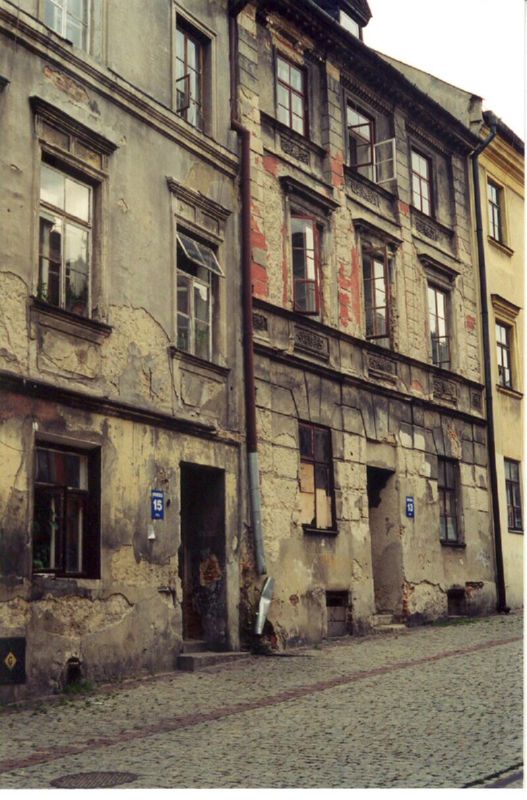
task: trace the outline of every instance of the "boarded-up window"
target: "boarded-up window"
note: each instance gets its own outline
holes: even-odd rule
[[[334,498],[333,483],[333,470],[331,450],[331,430],[307,423],[299,423],[300,465],[301,520],[304,527],[319,530],[335,530]]]

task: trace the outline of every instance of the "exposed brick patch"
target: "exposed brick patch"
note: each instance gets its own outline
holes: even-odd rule
[[[76,755],[92,750],[107,748],[120,743],[137,740],[190,727],[305,697],[311,694],[350,684],[374,677],[435,662],[442,659],[466,655],[483,650],[514,643],[523,640],[522,635],[501,640],[493,640],[464,648],[460,648],[413,660],[402,661],[389,665],[334,678],[305,685],[249,702],[245,702],[208,711],[183,715],[163,720],[155,725],[148,725],[115,735],[93,738],[81,743],[38,752],[20,759],[6,759],[0,762],[0,774],[40,764],[56,761],[67,756]]]
[[[270,155],[263,156],[263,165],[265,170],[269,173],[275,177],[277,176],[279,168],[279,163],[278,159],[274,156]]]
[[[465,320],[465,324],[466,330],[471,332],[474,331],[476,324],[476,318],[472,315],[466,315]]]
[[[410,212],[410,206],[406,203],[400,200],[399,199],[398,206],[400,211],[403,215],[408,216],[409,216]]]
[[[343,167],[344,163],[343,154],[337,151],[336,155],[331,157],[332,184],[336,187],[341,187],[344,183],[344,172]]]

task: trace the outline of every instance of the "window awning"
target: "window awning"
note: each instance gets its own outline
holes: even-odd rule
[[[198,242],[186,234],[177,233],[177,241],[184,253],[186,257],[196,265],[206,269],[221,277],[225,277],[213,249],[209,246]]]

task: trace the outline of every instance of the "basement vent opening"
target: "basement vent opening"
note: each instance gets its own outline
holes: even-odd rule
[[[327,637],[334,637],[343,636],[349,633],[348,624],[348,617],[349,595],[348,591],[326,591],[327,625]]]
[[[65,685],[70,686],[78,683],[81,681],[82,677],[81,663],[79,659],[75,657],[69,658],[66,664],[65,677]]]
[[[466,613],[466,594],[463,588],[454,587],[447,591],[448,609],[448,616],[464,616]]]

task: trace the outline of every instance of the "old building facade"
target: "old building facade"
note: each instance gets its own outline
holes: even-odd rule
[[[524,298],[524,146],[519,137],[502,122],[498,121],[495,136],[479,157],[484,255],[488,292],[489,330],[491,345],[490,367],[491,371],[490,391],[493,395],[493,419],[498,502],[503,558],[505,593],[507,605],[514,608],[523,605],[523,544],[524,516],[522,505],[524,346],[523,308]],[[491,117],[486,113],[484,133],[488,135],[491,129]]]
[[[268,634],[283,645],[366,628],[379,621],[420,621],[460,612],[479,613],[493,609],[496,601],[494,549],[490,525],[486,438],[478,330],[478,286],[471,217],[469,155],[479,141],[474,132],[361,42],[370,14],[365,2],[292,2],[236,3],[239,116],[251,134],[251,244],[257,413],[264,537],[268,573],[275,578],[275,592],[268,619]]]
[[[2,0],[0,7],[1,220],[0,225],[0,493],[1,561],[0,626],[3,697],[15,697],[27,687],[40,691],[56,690],[71,678],[107,679],[148,670],[172,669],[185,639],[204,639],[210,647],[238,647],[238,541],[244,496],[239,493],[241,364],[239,325],[237,138],[230,130],[229,87],[220,77],[228,72],[227,3],[181,2],[139,2]]]

